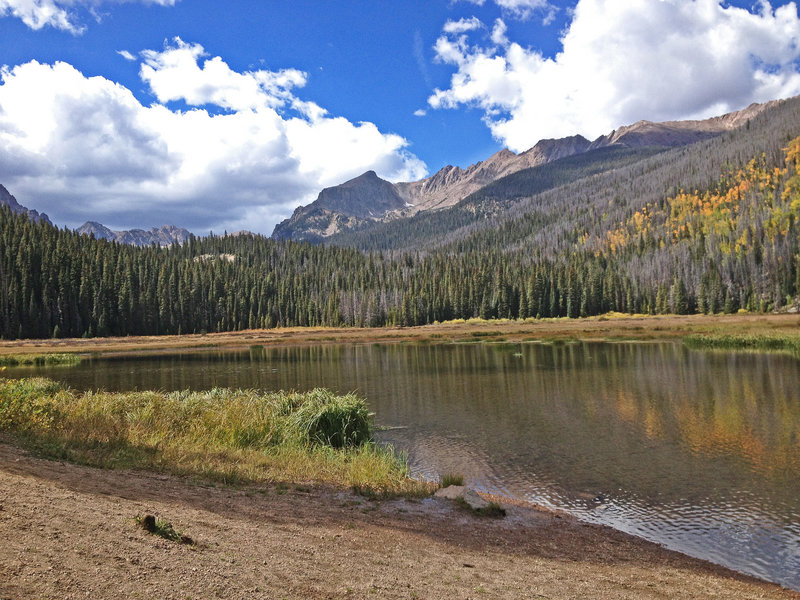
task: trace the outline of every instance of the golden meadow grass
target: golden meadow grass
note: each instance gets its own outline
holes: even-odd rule
[[[364,401],[351,394],[340,396],[319,388],[307,393],[284,392],[264,393],[253,390],[214,389],[202,392],[76,392],[46,378],[0,379],[0,430],[12,434],[23,446],[47,456],[105,468],[134,468],[162,471],[230,484],[283,481],[324,483],[352,487],[371,495],[392,495],[423,496],[429,494],[433,485],[409,478],[405,458],[373,441],[373,423]]]

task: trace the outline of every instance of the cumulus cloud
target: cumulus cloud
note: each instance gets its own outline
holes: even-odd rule
[[[371,169],[391,180],[414,180],[426,175],[425,165],[407,150],[407,141],[398,135],[383,133],[372,122],[352,123],[294,95],[293,89],[302,87],[308,76],[296,70],[235,72],[219,57],[208,57],[201,46],[176,39],[160,51],[143,51],[140,74],[156,101],[149,105],[141,103],[127,88],[102,77],[88,77],[67,63],[43,64],[33,61],[0,71],[0,180],[22,203],[46,212],[58,222],[74,227],[89,219],[117,228],[142,227],[173,223],[200,233],[244,228],[266,233],[299,204],[312,201],[321,188],[337,184]],[[181,100],[180,108],[169,104]]]
[[[275,72],[263,70],[241,73],[233,71],[219,56],[204,60],[202,66],[198,63],[206,54],[202,46],[183,42],[180,38],[174,38],[174,46],[169,46],[162,51],[147,50],[141,53],[145,61],[141,68],[141,76],[161,103],[182,100],[193,106],[214,105],[235,111],[268,107],[275,108],[293,99],[292,87],[302,87],[306,82],[306,74],[293,68]]]
[[[552,58],[508,40],[504,23],[498,20],[490,36],[472,45],[468,37],[481,35],[476,27],[468,32],[443,31],[434,48],[438,59],[455,67],[448,90],[436,89],[429,99],[431,108],[480,107],[494,136],[514,151],[526,150],[540,139],[580,133],[591,138],[640,119],[661,120],[710,117],[757,102],[800,94],[800,20],[794,1],[775,9],[765,0],[753,11],[726,5],[722,0],[578,0],[571,23],[561,38],[562,50]]]
[[[154,4],[164,6],[173,6],[177,0],[0,0],[0,17],[9,16],[19,18],[29,27],[36,30],[49,26],[76,34],[82,33],[85,28],[80,24],[74,10],[79,7],[94,9],[100,5],[106,3],[142,2],[146,4]]]

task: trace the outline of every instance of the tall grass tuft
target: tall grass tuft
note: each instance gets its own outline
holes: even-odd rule
[[[440,479],[440,487],[445,488],[451,486],[464,486],[464,476],[459,473],[443,473]]]
[[[336,448],[355,447],[371,441],[373,433],[371,417],[364,402],[352,394],[337,396],[325,389],[316,389],[307,394],[303,402],[289,419],[300,439],[316,444],[322,444]]]
[[[184,474],[230,484],[270,481],[314,481],[371,490],[382,495],[399,494],[417,496],[429,494],[431,485],[410,479],[404,457],[396,455],[392,449],[374,444],[372,419],[365,402],[353,395],[337,396],[321,388],[307,393],[264,393],[253,390],[214,389],[201,392],[76,392],[44,378],[0,379],[0,431],[10,432],[23,444],[46,455],[102,467],[139,468]]]

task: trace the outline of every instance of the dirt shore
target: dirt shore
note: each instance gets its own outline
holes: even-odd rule
[[[298,485],[235,489],[208,486],[180,478],[149,473],[100,470],[36,458],[7,443],[0,443],[0,599],[38,598],[496,598],[800,598],[799,594],[673,552],[610,529],[581,523],[569,517],[525,506],[506,506],[509,515],[502,520],[476,516],[449,501],[439,499],[371,501],[341,490]],[[163,517],[196,542],[193,546],[171,542],[143,531],[133,519],[146,513]]]
[[[0,340],[0,355],[69,352],[92,354],[171,352],[181,350],[200,350],[216,348],[244,348],[255,345],[271,346],[284,345],[421,342],[498,341],[596,340],[662,340],[677,339],[690,334],[719,333],[743,334],[778,333],[800,334],[800,314],[737,314],[733,315],[644,316],[610,315],[580,319],[554,319],[515,321],[482,321],[452,322],[415,327],[353,328],[287,328],[190,335],[24,340]]]

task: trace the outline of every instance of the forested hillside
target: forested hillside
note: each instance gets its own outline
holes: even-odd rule
[[[591,315],[608,311],[664,313],[774,310],[796,301],[800,287],[800,101],[790,100],[770,109],[741,131],[695,145],[641,157],[621,150],[607,156],[613,168],[599,168],[600,162],[566,163],[550,172],[497,183],[453,209],[454,222],[430,221],[391,238],[385,251],[278,241],[250,235],[190,239],[183,246],[139,248],[84,236],[15,214],[3,206],[0,217],[0,333],[4,338],[183,333],[292,325],[413,325],[473,316],[518,318]],[[595,167],[593,174],[561,184],[561,175]],[[418,247],[410,251],[407,241],[413,233]],[[396,242],[406,250],[391,249]]]
[[[408,218],[373,225],[362,232],[355,228],[329,237],[327,243],[343,246],[352,246],[367,250],[407,250],[424,249],[440,243],[445,239],[465,236],[474,227],[505,212],[515,202],[570,183],[583,180],[593,175],[618,169],[659,153],[668,151],[668,147],[648,147],[630,148],[618,146],[602,148],[520,171],[504,177],[486,186],[452,207],[437,211],[424,212]]]

